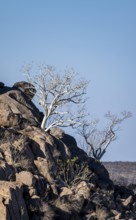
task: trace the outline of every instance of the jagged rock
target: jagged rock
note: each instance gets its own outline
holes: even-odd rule
[[[72,195],[73,194],[72,190],[66,187],[62,187],[61,190],[60,197],[64,196],[65,195]]]
[[[3,201],[3,197],[0,196],[0,219],[5,220],[10,220],[10,216],[8,211],[8,207],[4,205]]]
[[[45,196],[45,194],[47,187],[47,182],[44,177],[43,177],[39,175],[34,175],[34,176],[36,180],[35,186],[35,190],[38,192],[36,193],[42,197],[44,194]]]
[[[24,93],[19,90],[15,89],[10,89],[10,90],[0,95],[0,126],[7,127],[19,128],[29,124],[34,124],[32,125],[38,126],[41,120],[41,114],[37,108],[35,106],[27,97]]]
[[[11,177],[13,177],[15,172],[14,173],[14,169],[11,167],[13,166],[11,166],[6,162],[4,160],[0,160],[0,180],[11,180]]]
[[[94,212],[87,214],[84,219],[87,220],[96,220],[97,219],[96,214],[97,213]]]
[[[121,219],[121,215],[123,214],[119,213],[115,216],[115,220],[117,220]]]
[[[41,220],[45,219],[56,220],[95,220],[136,219],[136,196],[134,192],[125,187],[114,185],[109,178],[109,174],[105,168],[100,162],[88,157],[86,153],[79,148],[75,139],[58,128],[55,128],[45,133],[43,129],[40,129],[40,124],[43,116],[31,101],[32,97],[35,92],[34,88],[28,89],[30,85],[24,82],[15,83],[13,88],[7,87],[0,83],[0,220]],[[86,164],[87,178],[81,171]]]
[[[13,86],[13,88],[17,88],[21,90],[31,101],[34,96],[36,92],[36,90],[32,84],[24,81],[19,81],[21,82],[16,82]]]
[[[56,186],[54,182],[54,178],[53,173],[50,169],[49,171],[50,167],[50,166],[47,160],[43,158],[37,158],[39,159],[34,161],[34,162],[39,171],[41,175],[43,175],[50,184],[54,194],[58,195],[57,187]]]
[[[12,167],[13,172],[13,174],[15,169],[17,170],[21,168],[25,170],[29,170],[32,168],[31,164],[34,159],[35,158],[33,153],[31,150],[31,141],[27,138],[20,134],[16,131],[12,130],[13,129],[0,128],[0,151],[2,155],[3,159],[2,163],[5,163],[6,168],[7,166],[9,167],[8,169],[4,168],[6,169],[6,174],[8,174],[8,170],[12,175],[11,169]],[[7,161],[8,165],[6,165],[6,164]],[[6,162],[4,162],[5,160]],[[9,166],[10,164],[10,167]]]
[[[31,186],[33,186],[34,188],[36,180],[35,179],[32,173],[27,171],[22,171],[18,173],[16,173],[16,181],[24,185]]]
[[[96,174],[98,174],[99,177],[103,179],[108,180],[106,181],[108,185],[112,185],[112,180],[111,182],[109,178],[109,174],[108,172],[105,168],[104,165],[103,165],[98,161],[94,160],[93,158],[89,158],[86,153],[87,152],[85,152],[77,146],[77,143],[75,139],[71,136],[67,134],[64,134],[63,138],[61,139],[66,145],[69,149],[71,153],[72,157],[78,157],[80,161],[80,157],[82,162],[84,161],[88,161],[89,164],[92,170],[94,170]]]
[[[132,204],[133,200],[133,198],[131,194],[126,200],[122,202],[123,206],[125,206],[127,208]]]
[[[96,209],[96,215],[98,220],[102,220],[107,219],[113,216],[112,215],[112,214],[109,209],[105,207],[101,207],[97,206]]]
[[[83,199],[87,199],[88,200],[90,196],[90,191],[91,189],[89,185],[86,181],[83,181],[79,183],[75,188],[74,193],[76,194],[81,195],[85,198]]]
[[[4,87],[4,83],[2,82],[0,82],[0,88],[3,88]]]
[[[57,127],[58,128],[53,128],[50,130],[50,134],[55,137],[59,139],[62,139],[63,138],[65,133],[63,129],[62,131],[62,129]]]
[[[32,187],[29,187],[29,193],[30,197],[37,195],[37,191],[36,188]]]
[[[22,191],[20,187],[20,186],[15,183],[12,182],[0,181],[0,211],[1,209],[0,216],[1,217],[0,219],[5,220],[13,220],[11,219],[18,220],[29,220],[29,219],[25,203],[22,195]]]
[[[65,195],[61,197],[60,197],[56,200],[54,204],[57,209],[59,213],[62,212],[66,213],[66,216],[63,217],[63,219],[67,219],[69,215],[79,214],[80,213],[84,203],[84,199],[82,195]]]
[[[46,220],[54,220],[55,218],[55,212],[53,208],[54,207],[50,207],[52,206],[48,204],[43,202],[41,207],[41,211],[43,214],[43,219]]]

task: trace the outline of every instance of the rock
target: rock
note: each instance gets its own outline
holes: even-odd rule
[[[4,205],[3,200],[4,198],[0,196],[0,219],[3,220],[10,220],[9,211],[8,212],[8,207]]]
[[[78,195],[82,195],[84,198],[85,199],[89,200],[90,196],[90,188],[88,183],[84,181],[80,182],[75,188],[74,193]]]
[[[43,214],[43,219],[48,220],[54,220],[55,216],[55,210],[54,212],[53,207],[50,207],[52,206],[48,204],[44,202],[43,201],[41,208],[41,210]]]
[[[55,195],[58,195],[58,191],[54,181],[53,173],[48,170],[50,169],[49,166],[47,159],[41,158],[40,157],[36,159],[39,159],[34,161],[34,162],[36,166],[40,173],[41,174],[45,177],[46,180],[50,183],[52,190]]]
[[[111,212],[105,207],[97,207],[96,210],[96,215],[98,220],[102,220],[107,219],[110,217],[111,217]]]
[[[62,190],[60,194],[60,198],[61,197],[65,195],[72,195],[73,194],[72,190],[66,187],[62,187],[61,190]]]
[[[122,202],[123,206],[125,206],[127,208],[132,204],[133,200],[133,198],[131,194],[126,200]]]
[[[13,88],[17,88],[21,90],[31,101],[32,99],[36,93],[36,90],[32,84],[24,81],[19,81],[21,82],[16,82],[13,86]]]
[[[96,220],[97,219],[96,214],[95,212],[90,212],[92,213],[87,214],[85,220]]]
[[[0,128],[0,151],[3,157],[3,158],[7,163],[7,164],[2,160],[1,164],[6,164],[1,166],[2,168],[5,167],[4,170],[6,170],[6,179],[13,173],[14,175],[15,170],[20,169],[20,168],[29,170],[32,168],[32,164],[31,164],[34,159],[34,156],[30,148],[30,140],[22,135],[23,134],[19,134],[18,132],[11,129]],[[8,173],[8,177],[7,175]]]
[[[123,214],[120,213],[115,216],[115,220],[117,220],[121,219],[121,215]]]
[[[20,187],[20,186],[15,183],[8,182],[4,181],[0,181],[0,209],[3,210],[0,215],[1,219],[4,220],[9,220],[13,219],[18,220],[29,220],[29,219],[25,203],[22,195],[22,191]]]
[[[58,151],[59,153],[56,154],[58,158],[64,161],[69,160],[67,159],[71,158],[71,153],[69,149],[66,145],[65,143],[64,143],[60,140],[54,136],[52,136],[55,143]]]
[[[55,137],[59,139],[62,139],[63,138],[65,133],[61,128],[57,127],[55,128],[53,128],[50,130],[50,134]]]
[[[18,182],[24,185],[31,186],[33,186],[34,188],[36,180],[35,179],[32,173],[27,171],[22,171],[18,173],[16,173],[16,182]]]
[[[10,90],[5,93],[0,95],[0,126],[7,127],[13,127],[17,128],[22,127],[26,125],[31,123],[32,124],[38,126],[38,125],[41,120],[41,115],[39,111],[30,100],[26,98],[25,94],[18,90],[13,89],[15,90]]]
[[[77,143],[75,139],[71,136],[67,134],[64,134],[63,138],[61,139],[66,145],[69,149],[71,153],[72,157],[78,157],[80,161],[80,157],[81,159],[81,161],[88,161],[89,165],[90,166],[92,171],[95,171],[96,174],[103,180],[103,179],[106,180],[107,184],[107,186],[112,187],[112,182],[109,178],[109,174],[108,172],[102,163],[99,162],[92,158],[87,156],[86,152],[81,149],[77,146]]]
[[[41,200],[40,197],[36,195],[35,195],[31,197],[28,197],[26,202],[27,208],[29,211],[29,219],[42,219],[38,217],[40,217]]]
[[[0,82],[0,88],[4,88],[4,83],[2,82]]]
[[[43,177],[40,175],[34,175],[35,179],[36,179],[35,188],[39,196],[40,195],[42,198],[43,194],[44,196],[47,189],[47,182],[44,177]]]
[[[72,215],[72,212],[74,216],[74,213],[78,214],[80,213],[84,203],[84,199],[83,196],[79,195],[65,195],[61,197],[60,197],[56,200],[54,204],[57,209],[61,211],[60,212],[62,211],[68,215]],[[65,218],[66,217],[67,220],[67,217],[68,216],[64,216],[64,220]]]
[[[56,219],[71,220],[99,220],[136,219],[136,197],[133,191],[123,186],[114,185],[110,179],[108,172],[101,162],[89,157],[83,150],[79,148],[74,137],[67,134],[59,128],[54,128],[47,132],[40,128],[40,124],[42,120],[43,116],[31,101],[34,93],[36,92],[34,88],[30,89],[31,85],[24,82],[18,82],[11,88],[0,84],[0,220],[26,220],[30,219],[37,220],[48,219],[52,220]]]
[[[33,187],[29,187],[29,193],[30,197],[37,195],[37,190]]]
[[[15,173],[13,168],[11,167],[13,166],[11,166],[6,162],[4,160],[0,160],[0,180],[10,180],[11,176],[13,177],[14,173]]]

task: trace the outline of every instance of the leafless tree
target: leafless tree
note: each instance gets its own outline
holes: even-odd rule
[[[37,91],[36,95],[38,98],[39,103],[42,107],[44,111],[44,117],[41,126],[41,128],[47,131],[53,127],[59,126],[61,127],[65,127],[69,126],[73,127],[77,127],[82,124],[82,120],[86,115],[84,108],[84,105],[86,101],[85,95],[88,82],[82,79],[78,81],[78,74],[72,69],[66,69],[63,74],[58,74],[52,66],[40,66],[38,70],[38,74],[34,75],[31,75],[32,70],[32,66],[28,64],[28,66],[24,68],[26,77],[28,81],[34,85]]]
[[[123,112],[122,112],[120,116],[114,115],[109,112],[104,116],[109,120],[109,123],[103,131],[102,129],[102,131],[97,128],[98,124],[98,121],[96,121],[93,125],[89,126],[87,124],[83,124],[79,131],[79,134],[84,138],[85,142],[87,145],[87,151],[89,156],[93,157],[99,161],[106,152],[106,150],[111,143],[112,142],[117,139],[117,131],[120,129],[119,124],[120,124],[126,119],[132,116],[133,115],[129,112],[125,111]]]

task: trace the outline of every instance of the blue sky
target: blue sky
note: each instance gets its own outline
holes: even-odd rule
[[[72,67],[88,80],[91,81],[88,89],[87,96],[91,98],[88,100],[87,109],[95,118],[103,119],[103,115],[109,110],[115,114],[125,109],[132,111],[133,117],[127,120],[121,125],[122,129],[118,134],[118,138],[109,148],[102,160],[119,160],[136,161],[136,148],[135,144],[136,128],[136,101],[135,99],[136,89],[136,1],[134,0],[42,0],[25,0],[21,1],[15,0],[0,0],[0,81],[2,81],[7,85],[11,86],[15,81],[25,80],[21,70],[24,64],[34,62],[35,66],[43,63],[56,66],[57,70],[62,70],[67,66]]]

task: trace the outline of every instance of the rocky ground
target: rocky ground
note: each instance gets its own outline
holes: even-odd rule
[[[16,84],[11,88],[7,87],[0,83],[0,220],[62,220],[112,220],[123,219],[136,220],[136,196],[133,191],[122,186],[114,185],[110,178],[107,170],[100,162],[88,157],[86,153],[78,147],[75,139],[58,128],[50,130],[47,134],[40,127],[41,122],[43,115],[36,107],[31,100],[35,91],[34,88],[28,89],[29,84],[22,82]]]
[[[136,185],[136,162],[114,161],[116,162],[103,162],[104,167],[105,166],[109,173],[110,177],[113,181],[114,183],[127,186],[134,184],[132,185]],[[119,172],[116,172],[117,171]]]

